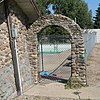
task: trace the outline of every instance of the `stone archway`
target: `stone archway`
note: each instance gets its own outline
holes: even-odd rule
[[[48,26],[52,25],[56,25],[62,27],[67,31],[70,33],[71,37],[71,51],[72,59],[71,76],[70,81],[74,83],[75,85],[79,84],[84,85],[86,85],[87,81],[86,83],[86,68],[84,60],[84,47],[83,36],[83,32],[79,26],[79,25],[74,22],[74,21],[69,18],[62,15],[57,14],[57,15],[55,14],[53,15],[43,16],[41,17],[33,23],[28,31],[27,39],[28,45],[29,55],[30,63],[32,67],[32,72],[33,76],[32,74],[35,83],[39,82],[38,81],[38,48],[37,33],[41,32],[40,31]]]

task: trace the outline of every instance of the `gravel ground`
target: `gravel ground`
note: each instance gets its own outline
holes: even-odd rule
[[[49,73],[53,72],[52,75],[54,74],[55,75],[58,77],[62,77],[63,79],[68,80],[71,74],[71,67],[69,66],[63,66],[70,61],[67,60],[67,58],[71,53],[71,51],[69,50],[61,53],[55,54],[44,54],[43,57],[44,58],[43,61],[44,66],[44,70],[49,72]],[[52,76],[50,81],[50,78],[49,80],[47,79],[43,79],[42,77],[41,82],[41,84],[52,83],[53,82],[54,84],[55,80],[55,78],[52,82]],[[40,65],[42,65],[42,62],[40,62]],[[40,70],[43,70],[41,68],[43,67],[40,67]],[[42,61],[41,58],[40,56],[40,61]],[[56,70],[54,69],[59,68]]]
[[[87,69],[87,81],[89,86],[96,86],[100,85],[100,44],[96,44],[95,47],[92,52],[89,58],[88,57],[87,66],[88,64]]]

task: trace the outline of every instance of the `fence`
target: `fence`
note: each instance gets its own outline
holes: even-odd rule
[[[94,46],[95,46],[96,40],[97,39],[96,36],[96,32],[91,29],[86,29],[88,30],[84,30],[84,43],[85,49],[86,53],[85,51],[86,55],[85,53],[85,59],[87,59],[89,55],[90,55],[92,51]]]
[[[48,35],[40,36],[42,35],[38,36],[39,42],[39,49],[40,55],[39,68],[39,72],[42,76],[43,78],[48,79],[50,78],[52,81],[52,79],[54,80],[56,79],[58,81],[62,81],[66,80],[70,77],[71,73],[71,60],[67,59],[71,57],[68,56],[71,55],[71,46],[70,42],[72,42],[68,39],[71,37],[65,35],[59,36],[55,35],[53,36]],[[97,40],[97,35],[96,31],[89,29],[85,30],[84,31],[84,42],[85,50],[84,55],[86,61],[88,57],[91,53],[94,47]],[[49,77],[45,76],[45,74],[50,76]],[[47,83],[48,81],[46,80],[45,82]]]
[[[53,44],[42,44],[42,45],[42,52],[41,50],[41,49],[40,50],[40,52],[46,53],[44,54],[49,54],[60,53],[65,51],[71,49],[71,45],[69,44],[55,44],[51,43]],[[41,48],[41,45],[40,43],[39,48],[40,48]]]
[[[48,83],[47,82],[49,81],[45,79],[53,80],[53,81],[55,80],[61,82],[65,82],[68,78],[69,80],[69,78],[71,74],[71,66],[70,68],[71,63],[70,63],[71,61],[66,58],[70,55],[71,55],[71,44],[69,38],[70,38],[69,35],[45,35],[43,36],[44,35],[38,37],[39,39],[39,48],[40,54],[39,69],[40,71],[39,72],[41,76],[42,77],[44,77],[42,78],[46,80],[42,82]],[[50,80],[49,82],[51,82]]]

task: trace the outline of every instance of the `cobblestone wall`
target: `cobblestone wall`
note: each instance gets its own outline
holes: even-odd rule
[[[11,17],[12,23],[13,24],[14,24],[18,31],[17,44],[18,53],[18,57],[20,69],[21,74],[22,86],[22,87],[24,91],[30,84],[32,84],[31,72],[31,68],[29,60],[29,55],[27,50],[28,50],[27,46],[27,42],[26,37],[28,33],[27,34],[27,29],[26,27],[28,19],[23,12],[17,5],[14,1],[13,3],[13,0],[9,0],[11,1],[9,3],[12,15]]]
[[[72,77],[76,77],[79,78],[82,83],[82,84],[86,84],[86,74],[85,72],[86,70],[83,57],[84,50],[83,39],[83,33],[79,26],[73,21],[66,17],[61,15],[51,15],[44,17],[42,17],[39,19],[27,30],[26,26],[27,24],[28,19],[27,18],[23,12],[13,0],[9,0],[8,4],[9,4],[8,8],[11,13],[11,17],[12,25],[13,23],[18,31],[17,44],[18,55],[18,59],[21,73],[22,87],[24,91],[30,84],[32,84],[34,78],[34,82],[37,82],[38,80],[38,48],[37,33],[47,26],[52,25],[57,25],[61,27],[62,27],[69,32],[72,38],[71,41],[72,48],[71,52],[73,57],[75,57],[72,60]],[[14,75],[14,68],[13,68],[11,52],[9,42],[9,38],[7,25],[5,16],[5,12],[3,4],[1,5],[0,3],[0,99],[3,100],[8,100],[13,97],[11,96],[16,96],[16,89]],[[83,63],[79,62],[80,60],[84,62]]]
[[[0,6],[0,100],[7,100],[8,97],[9,99],[11,95],[16,96],[16,90],[15,83],[14,74],[12,62],[11,52],[9,42],[9,37],[7,25],[5,18],[6,20],[5,16],[3,2]]]
[[[38,34],[40,31],[48,26],[52,25],[56,25],[60,27],[62,27],[70,33],[71,39],[71,48],[72,62],[71,73],[71,77],[73,78],[72,80],[76,82],[72,82],[72,83],[79,84],[78,79],[79,81],[80,79],[80,84],[85,85],[86,85],[86,68],[83,55],[84,53],[84,48],[83,35],[83,31],[81,29],[74,21],[67,17],[60,15],[47,15],[49,16],[44,16],[40,18],[31,26],[31,30],[33,30],[33,33],[29,32],[28,36],[30,41],[30,47],[32,47],[32,45],[33,41],[35,41],[33,46],[35,49],[35,51],[30,50],[29,54],[31,55],[30,60],[33,67],[32,68],[34,74],[35,82],[39,81],[38,80],[37,77],[38,79],[38,73],[37,75],[38,67],[38,57],[37,44],[38,46],[36,39],[35,40],[32,40],[33,34]],[[77,81],[76,81],[74,80],[78,80]],[[77,79],[75,79],[76,77]]]
[[[17,95],[16,92],[15,80],[14,75],[14,69],[12,59],[10,47],[9,42],[9,36],[8,32],[7,23],[5,15],[4,3],[0,4],[0,100],[5,100],[9,99],[8,100],[13,97]],[[11,20],[14,25],[15,23],[15,26],[18,31],[17,44],[18,58],[21,74],[22,85],[23,91],[31,84],[32,84],[31,72],[31,68],[29,60],[29,55],[27,49],[28,49],[27,46],[26,35],[27,37],[27,29],[26,27],[28,19],[27,18],[24,14],[23,12],[14,1],[15,0],[10,0],[8,1],[9,5],[8,7],[12,14],[11,15]]]

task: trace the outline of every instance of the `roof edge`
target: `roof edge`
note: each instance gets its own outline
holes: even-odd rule
[[[36,2],[34,0],[30,0],[31,3],[34,7],[38,16],[40,17],[41,15],[41,13],[37,6]]]

